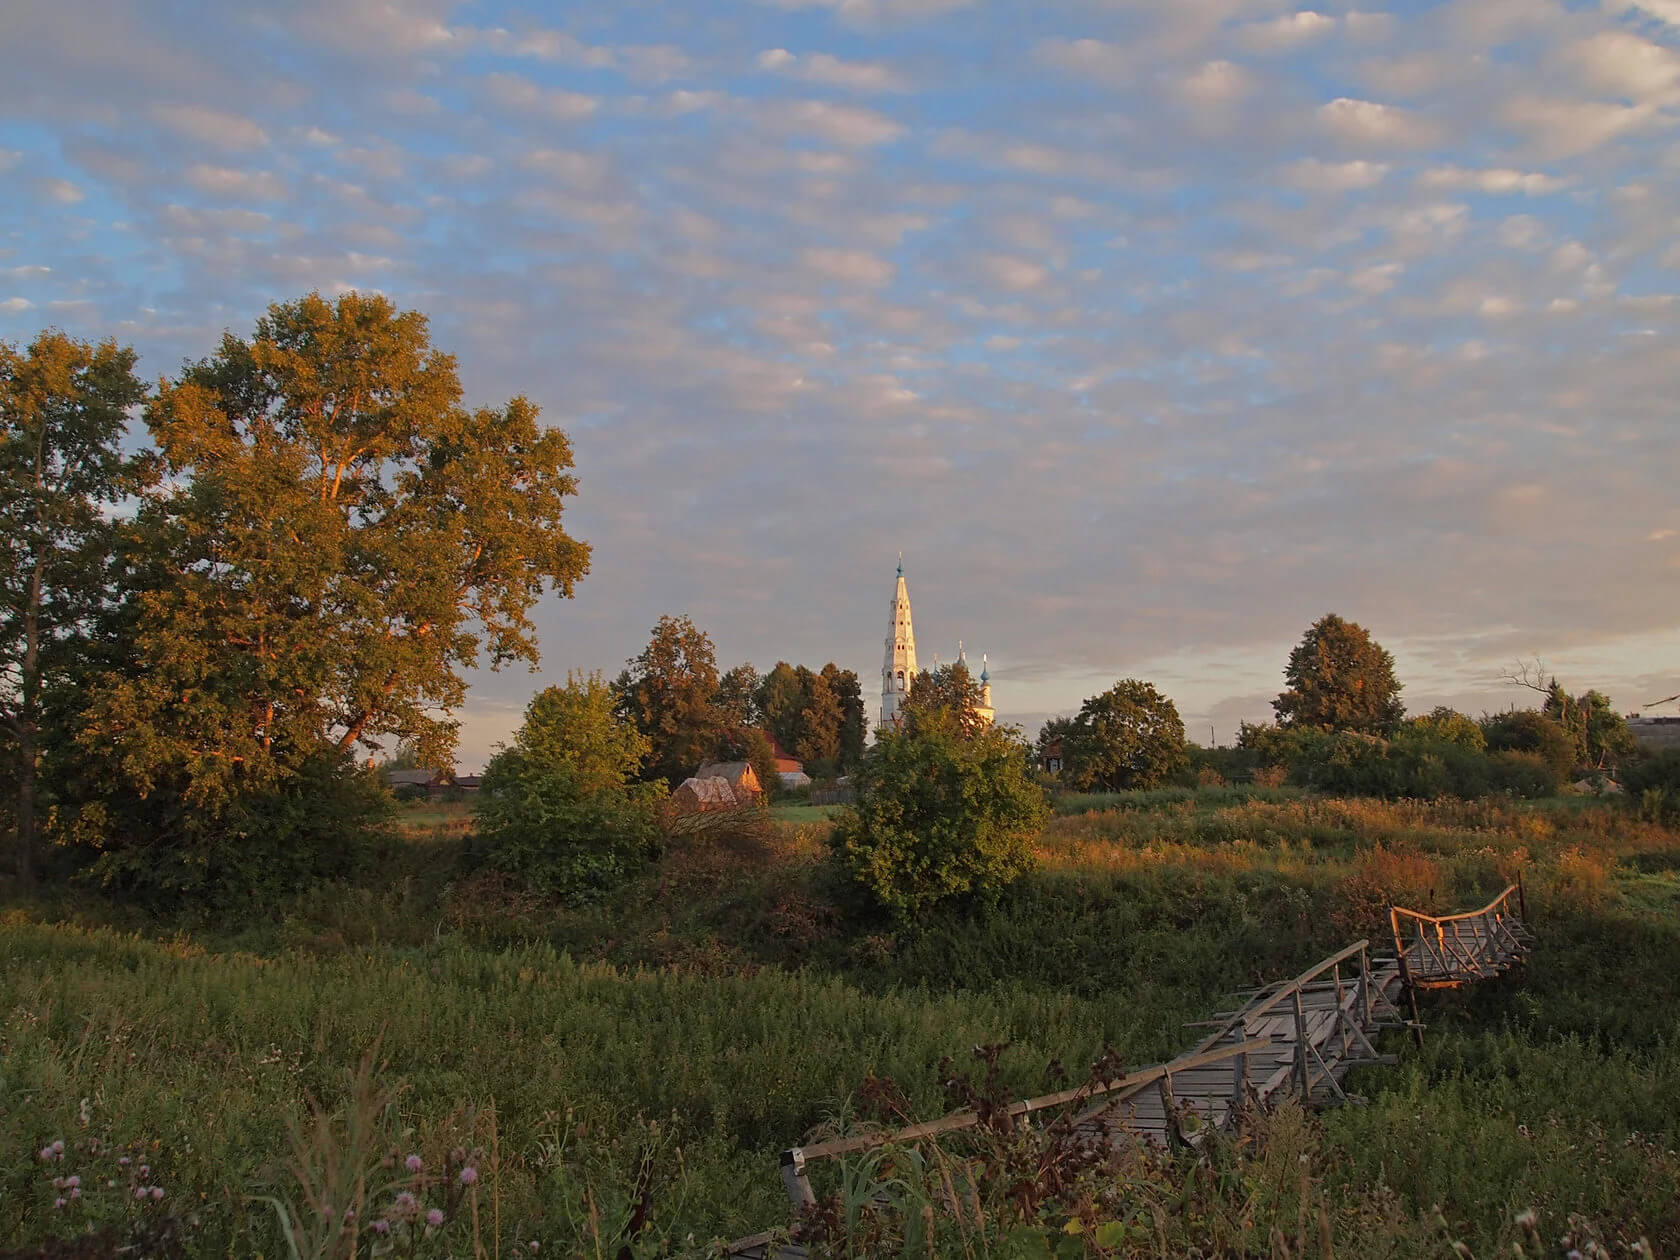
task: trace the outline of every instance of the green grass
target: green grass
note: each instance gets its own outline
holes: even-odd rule
[[[798,803],[783,803],[771,805],[771,817],[778,822],[799,824],[822,823],[831,820],[837,811],[844,807],[837,805],[817,805]]]
[[[1468,906],[1522,867],[1539,945],[1522,977],[1427,1000],[1425,1047],[1391,1034],[1401,1067],[1359,1071],[1350,1083],[1370,1104],[1327,1114],[1300,1138],[1341,1255],[1390,1254],[1446,1254],[1431,1209],[1479,1255],[1510,1250],[1513,1213],[1534,1206],[1555,1238],[1572,1212],[1672,1253],[1680,1249],[1680,967],[1680,837],[1607,806],[1558,812],[1491,803],[1393,804],[1217,790],[1102,802],[1058,816],[1041,842],[1042,869],[989,911],[960,907],[907,926],[872,917],[829,881],[819,816],[795,814],[754,844],[677,851],[605,906],[555,908],[469,872],[462,838],[395,842],[367,883],[312,891],[264,920],[204,932],[153,926],[82,900],[18,907],[0,917],[0,1153],[0,1248],[171,1206],[187,1219],[192,1255],[278,1254],[273,1213],[244,1195],[296,1196],[286,1123],[306,1116],[305,1097],[345,1108],[356,1063],[377,1045],[377,1080],[399,1095],[379,1116],[379,1139],[437,1162],[452,1145],[498,1152],[481,1188],[500,1210],[504,1243],[539,1239],[549,1255],[583,1247],[588,1215],[628,1217],[643,1154],[656,1151],[661,1173],[640,1255],[750,1232],[787,1219],[775,1155],[814,1128],[856,1115],[869,1077],[891,1077],[918,1118],[945,1110],[939,1060],[1005,1041],[1004,1087],[1037,1092],[1053,1059],[1077,1074],[1108,1043],[1131,1065],[1170,1056],[1194,1040],[1184,1021],[1208,1015],[1234,986],[1284,976],[1366,930],[1384,895]],[[92,1170],[114,1171],[80,1147],[93,1138],[143,1157],[169,1196],[157,1209],[106,1193],[74,1219],[53,1206],[52,1172],[28,1154],[59,1138]],[[1230,1220],[1267,1221],[1284,1174],[1265,1160],[1214,1178],[1167,1169],[1162,1201],[1185,1228],[1224,1237],[1214,1199],[1227,1195]]]

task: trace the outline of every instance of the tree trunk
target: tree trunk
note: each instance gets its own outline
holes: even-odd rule
[[[34,884],[34,855],[36,844],[35,789],[36,784],[37,710],[40,688],[39,613],[42,599],[43,565],[38,558],[32,577],[24,619],[24,649],[20,673],[20,700],[17,725],[19,764],[17,803],[17,876],[21,891],[30,891]]]
[[[16,871],[20,891],[29,892],[34,886],[34,852],[36,843],[35,796],[35,782],[36,776],[34,731],[27,724],[19,739],[20,764],[16,806],[17,838]]]

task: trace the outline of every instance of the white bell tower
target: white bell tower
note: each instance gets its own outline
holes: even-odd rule
[[[900,553],[882,674],[882,697],[880,715],[880,727],[896,727],[899,709],[915,676],[917,667],[910,601],[903,574],[902,557]]]

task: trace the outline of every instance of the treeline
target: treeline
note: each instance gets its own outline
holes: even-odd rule
[[[152,903],[244,904],[344,873],[368,853],[363,838],[390,798],[362,765],[371,751],[400,740],[429,765],[448,758],[469,666],[538,659],[529,610],[547,590],[567,597],[589,568],[589,546],[567,535],[561,515],[575,489],[569,440],[521,396],[495,407],[464,405],[453,357],[430,346],[425,318],[372,295],[271,305],[249,338],[226,334],[210,355],[149,388],[136,377],[133,350],[44,331],[27,348],[0,345],[0,770],[18,883],[81,872],[108,889]],[[138,410],[146,442],[132,450],[127,423]]]
[[[1242,725],[1235,748],[1203,749],[1186,740],[1176,707],[1150,684],[1130,679],[1085,702],[1077,715],[1046,722],[1036,743],[1041,763],[1060,757],[1060,782],[1081,791],[1116,791],[1178,783],[1241,781],[1289,783],[1331,793],[1395,798],[1476,797],[1496,793],[1525,798],[1551,795],[1582,775],[1601,777],[1632,771],[1641,785],[1653,775],[1667,783],[1653,759],[1642,759],[1626,722],[1597,690],[1574,695],[1537,668],[1519,668],[1509,680],[1542,696],[1541,705],[1473,718],[1444,707],[1407,719],[1392,656],[1360,626],[1331,613],[1309,627],[1284,668],[1286,687],[1274,701],[1275,723]]]

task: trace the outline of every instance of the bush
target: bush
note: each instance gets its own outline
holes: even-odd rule
[[[1535,799],[1556,794],[1563,782],[1554,765],[1537,752],[1500,751],[1488,756],[1490,791],[1502,793],[1520,799]]]
[[[1623,765],[1621,782],[1627,797],[1648,821],[1670,823],[1680,816],[1680,748],[1669,748],[1648,753]]]
[[[348,878],[364,868],[372,856],[377,825],[389,819],[391,799],[377,773],[357,769],[347,757],[325,752],[305,762],[300,771],[275,786],[235,796],[219,808],[194,808],[177,793],[162,789],[145,798],[121,793],[85,806],[73,820],[66,817],[63,838],[96,850],[86,877],[157,909],[190,908],[228,915],[275,902],[326,880]]]
[[[503,750],[488,766],[475,812],[484,863],[529,888],[579,903],[596,899],[635,874],[658,849],[658,805],[664,794],[662,783],[587,789],[568,762],[545,764],[516,750]]]
[[[1537,754],[1548,764],[1555,785],[1560,785],[1567,780],[1577,761],[1577,746],[1570,733],[1540,712],[1532,710],[1517,710],[1485,718],[1482,725],[1488,749],[1493,752],[1517,752]]]
[[[1032,779],[1028,749],[1010,732],[993,728],[965,737],[956,724],[928,722],[913,734],[885,730],[857,773],[858,802],[839,813],[831,840],[838,862],[851,878],[894,914],[907,918],[945,900],[968,895],[988,901],[1034,865],[1032,843],[1049,816],[1044,792]]]

